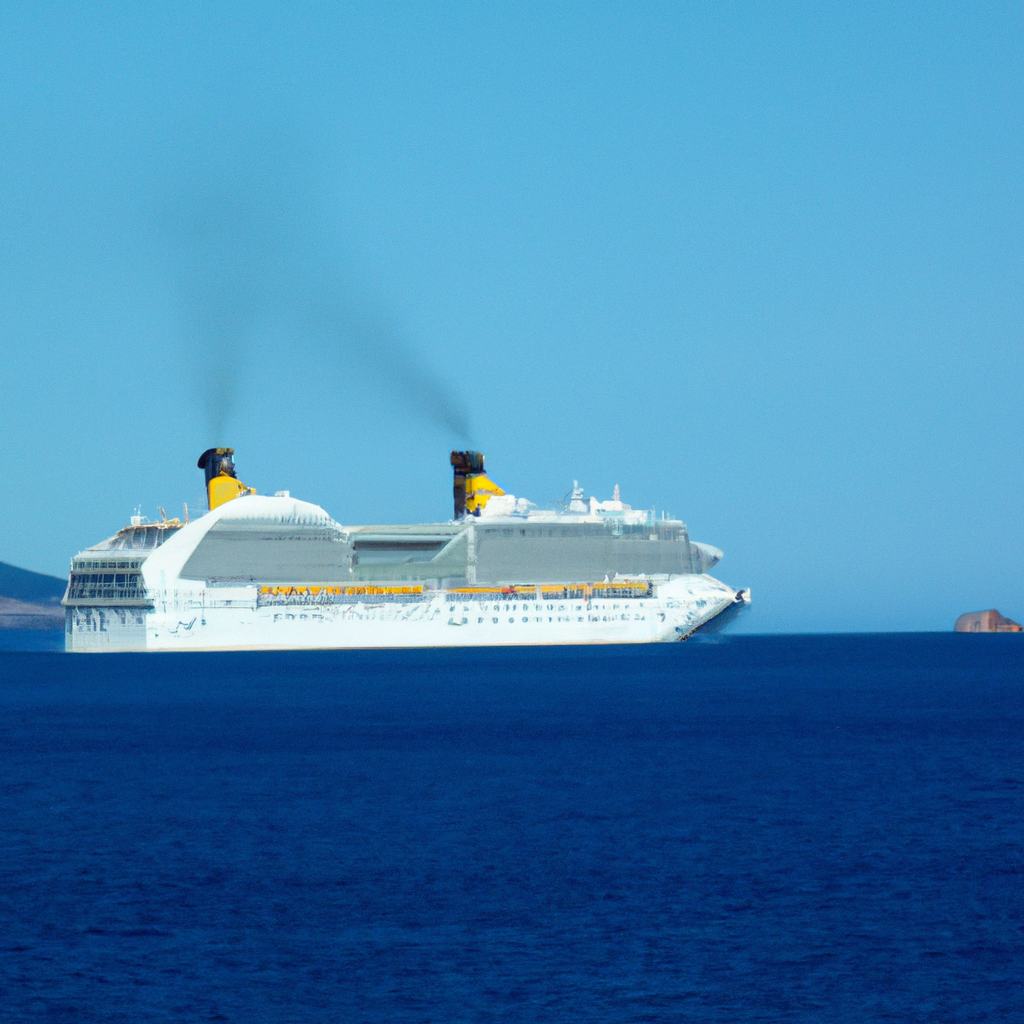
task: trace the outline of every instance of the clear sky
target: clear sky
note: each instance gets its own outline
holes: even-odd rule
[[[959,612],[991,607],[1024,619],[1022,511],[1024,8],[1019,4],[263,4],[240,4],[4,4],[0,20],[0,560],[63,576],[70,555],[121,528],[136,505],[151,516],[203,503],[197,456],[210,445],[233,445],[240,477],[263,492],[287,488],[347,523],[434,520],[451,516],[450,448],[476,446],[503,487],[542,504],[565,495],[574,478],[602,499],[619,483],[625,501],[679,515],[695,538],[722,547],[721,579],[754,589],[748,630],[949,629]]]

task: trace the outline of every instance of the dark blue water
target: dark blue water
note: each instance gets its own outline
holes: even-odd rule
[[[62,652],[65,646],[65,631],[62,627],[57,629],[25,630],[0,629],[0,652],[11,651],[31,651]]]
[[[0,1015],[10,1020],[382,1022],[535,1021],[999,1021],[1024,1019],[1024,643],[1020,637],[948,635],[745,637],[658,647],[445,652],[74,656],[1,653]]]

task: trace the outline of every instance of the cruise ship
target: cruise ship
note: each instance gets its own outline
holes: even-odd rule
[[[624,504],[617,487],[611,500],[586,499],[577,482],[559,507],[541,508],[500,488],[485,472],[482,453],[452,451],[454,514],[449,522],[413,525],[348,526],[336,522],[321,506],[294,498],[287,492],[261,496],[238,480],[231,447],[204,451],[197,466],[205,472],[208,511],[199,517],[151,522],[136,514],[125,529],[73,557],[65,598],[66,649],[73,652],[377,648],[675,642],[720,627],[750,603],[750,589],[735,590],[708,574],[723,555],[717,548],[691,540],[684,522]]]

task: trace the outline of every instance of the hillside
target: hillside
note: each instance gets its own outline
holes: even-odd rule
[[[66,579],[38,573],[0,562],[0,597],[11,598],[16,600],[42,604],[57,605],[63,596],[67,583]]]
[[[0,562],[0,629],[34,629],[57,628],[63,624],[64,611],[60,604],[66,585],[66,580],[34,572]]]

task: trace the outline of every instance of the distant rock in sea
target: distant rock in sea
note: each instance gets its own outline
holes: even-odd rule
[[[64,609],[60,604],[67,582],[60,578],[34,572],[0,562],[0,629],[54,629],[63,625]]]
[[[956,621],[954,628],[956,632],[983,632],[987,633],[998,632],[1024,632],[1024,625],[1002,616],[997,610],[993,609],[985,611],[966,613],[960,616]]]

